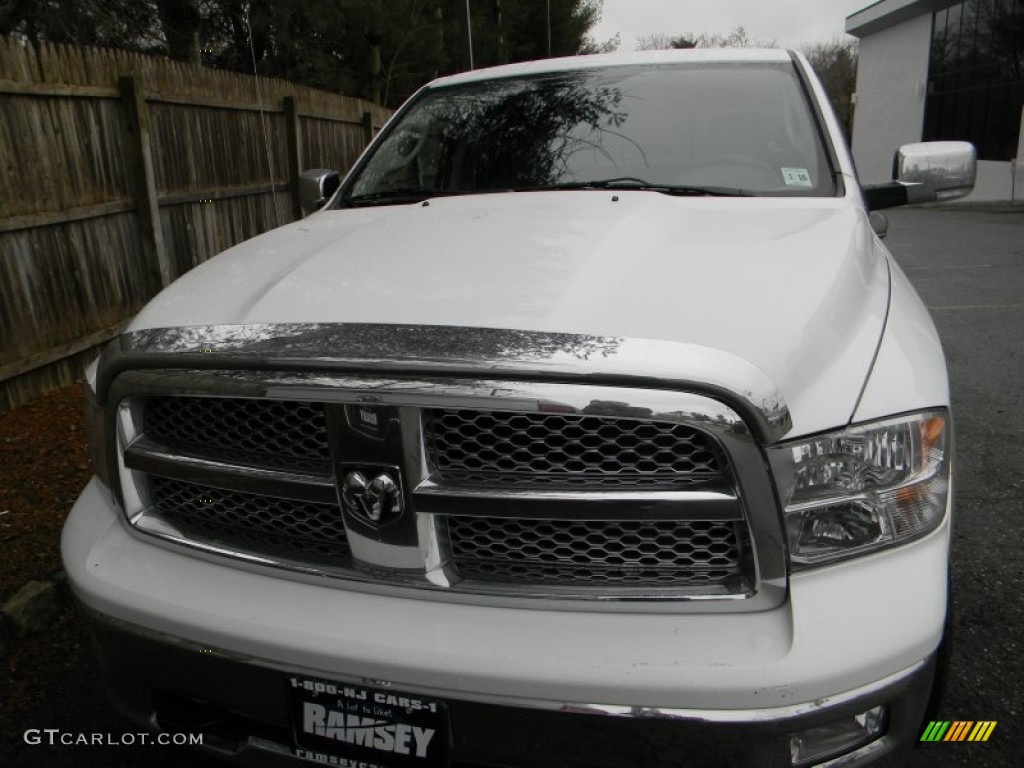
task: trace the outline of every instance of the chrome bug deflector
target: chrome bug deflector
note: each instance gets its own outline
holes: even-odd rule
[[[777,443],[792,427],[791,415],[781,392],[758,367],[731,353],[693,344],[656,340],[483,328],[362,324],[316,324],[290,323],[171,327],[128,332],[116,338],[104,351],[97,384],[101,399],[116,373],[130,369],[174,367],[233,369],[311,370],[424,375],[432,372],[450,377],[526,378],[545,381],[577,381],[699,393],[720,400],[737,411],[762,443]]]

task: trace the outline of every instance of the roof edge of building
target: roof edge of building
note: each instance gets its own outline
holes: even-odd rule
[[[960,0],[878,0],[878,1],[846,17],[845,32],[859,38],[878,32],[920,15],[929,14],[954,4]]]

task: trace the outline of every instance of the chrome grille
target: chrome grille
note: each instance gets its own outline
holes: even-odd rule
[[[237,398],[160,396],[147,398],[144,417],[145,431],[148,436],[170,447],[202,454],[248,459],[255,462],[305,467],[326,465],[330,457],[324,408],[322,403]]]
[[[674,586],[722,584],[740,575],[743,537],[734,521],[582,521],[448,516],[447,521],[453,565],[463,578],[512,583],[560,583],[577,585]]]
[[[477,599],[481,595],[581,601],[604,610],[643,610],[650,599],[679,610],[699,610],[695,601],[715,601],[715,610],[745,610],[779,604],[777,559],[764,569],[765,540],[775,535],[771,504],[759,504],[760,518],[748,512],[771,494],[759,449],[734,411],[702,395],[582,384],[459,379],[371,378],[349,373],[238,371],[228,369],[169,374],[165,371],[128,371],[116,378],[111,395],[123,459],[120,477],[126,516],[139,531],[212,553],[245,559],[259,557],[281,569],[305,571],[388,589],[420,588],[429,599]],[[404,490],[405,514],[385,527],[368,526],[357,514],[344,516],[337,499],[337,483],[352,472],[397,474]],[[372,431],[351,416],[356,406],[373,414],[388,428]],[[522,410],[538,403],[553,403],[561,412]]]
[[[227,545],[241,545],[248,551],[264,554],[298,554],[320,559],[348,559],[349,551],[341,513],[337,505],[293,500],[218,488],[155,476],[149,478],[149,490],[153,507],[159,511],[167,522],[179,528],[186,534],[199,534],[202,539],[213,539]]]
[[[661,485],[675,486],[722,478],[726,467],[723,455],[711,437],[687,425],[647,420],[586,415],[443,409],[424,411],[424,435],[430,467],[443,481],[468,484],[596,486]]]

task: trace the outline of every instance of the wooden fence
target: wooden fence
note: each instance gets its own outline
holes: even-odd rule
[[[297,176],[306,167],[348,168],[390,113],[372,103],[276,80],[229,73],[120,51],[45,44],[35,48],[15,38],[0,37],[0,412],[78,378],[98,345],[117,334],[127,319],[168,282],[225,248],[298,217]]]

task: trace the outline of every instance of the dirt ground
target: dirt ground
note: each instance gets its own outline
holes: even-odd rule
[[[61,568],[59,550],[60,530],[72,504],[91,474],[82,415],[82,385],[74,385],[48,394],[28,404],[0,415],[0,603],[7,601],[26,581],[55,579]],[[69,610],[45,633],[20,640],[0,658],[6,680],[0,695],[0,725],[16,703],[19,708],[30,705],[46,694],[46,686],[39,686],[40,670],[46,667],[54,677],[77,662],[87,641],[75,615]]]
[[[61,528],[71,506],[91,475],[82,412],[83,395],[81,384],[76,384],[50,393],[30,403],[0,415],[0,552],[3,558],[0,573],[0,603],[9,598],[27,581],[51,579],[60,570],[59,541]]]

